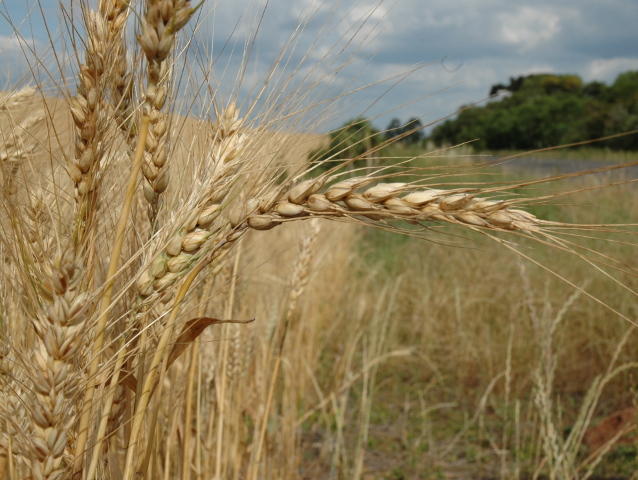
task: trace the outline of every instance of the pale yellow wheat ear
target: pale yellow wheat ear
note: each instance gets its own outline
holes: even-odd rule
[[[6,161],[19,162],[13,166],[3,165],[3,245],[5,269],[2,282],[8,287],[13,283],[15,290],[22,290],[22,295],[11,299],[12,293],[4,300],[14,304],[11,318],[2,323],[3,360],[11,362],[11,368],[3,367],[7,377],[2,393],[14,392],[6,400],[7,407],[2,416],[10,421],[5,427],[12,433],[11,448],[17,455],[15,459],[21,470],[27,469],[40,478],[59,477],[66,469],[64,455],[70,440],[69,426],[73,421],[75,413],[71,400],[79,386],[76,357],[81,344],[78,324],[88,296],[77,292],[80,272],[70,251],[63,245],[59,245],[53,261],[47,261],[46,256],[50,254],[49,243],[52,239],[47,230],[51,216],[41,200],[46,196],[34,190],[27,175],[32,159],[32,153],[38,144],[31,128],[43,119],[43,114],[34,109],[34,105],[39,105],[34,89],[25,89],[3,98],[3,114],[8,117],[8,122],[3,118],[3,134],[8,136],[4,142]],[[22,172],[20,188],[16,191],[12,183],[18,170]],[[11,126],[17,115],[28,116],[19,123]],[[26,405],[28,414],[23,413]]]

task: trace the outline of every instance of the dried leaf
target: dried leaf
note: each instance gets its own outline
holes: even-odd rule
[[[207,317],[200,317],[189,320],[185,323],[182,331],[173,344],[168,360],[167,368],[174,363],[190,344],[196,340],[207,327],[214,324],[233,323],[247,324],[253,322],[255,319],[245,320],[223,320]],[[123,369],[120,374],[119,384],[129,388],[134,394],[137,390],[137,379],[132,373]],[[110,384],[111,378],[106,381],[105,386]]]
[[[123,370],[120,374],[119,384],[129,388],[134,394],[137,390],[137,380],[135,376],[130,372]]]
[[[135,393],[137,389],[137,380],[133,373],[129,372],[125,369],[121,369],[119,377],[118,384],[128,388]],[[106,387],[110,385],[112,377],[110,375],[104,385]]]
[[[175,341],[167,363],[168,368],[186,349],[194,340],[198,338],[207,327],[214,324],[233,323],[239,323],[244,324],[253,322],[255,319],[245,320],[222,320],[209,317],[200,317],[189,320],[185,323],[182,331]]]

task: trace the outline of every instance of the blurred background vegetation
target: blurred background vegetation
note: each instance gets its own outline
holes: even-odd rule
[[[439,124],[426,134],[420,118],[410,118],[405,124],[398,118],[391,119],[384,132],[375,129],[369,120],[362,118],[346,121],[343,126],[331,134],[329,145],[312,153],[313,159],[323,161],[330,159],[365,157],[369,162],[370,150],[379,147],[385,141],[398,139],[401,146],[422,147],[428,145],[436,147],[456,145],[470,141],[474,152],[512,150],[530,150],[592,140],[638,129],[638,71],[629,71],[619,75],[611,86],[597,80],[585,84],[578,75],[535,74],[510,78],[509,83],[493,85],[488,93],[490,98],[487,103],[461,106],[456,116]],[[595,143],[596,148],[615,151],[638,151],[638,135],[633,134]]]
[[[587,422],[591,428],[608,415],[638,406],[635,354],[638,340],[632,327],[595,302],[579,294],[561,278],[570,278],[615,303],[619,311],[634,319],[637,306],[628,291],[638,291],[637,277],[624,278],[621,286],[613,277],[597,276],[589,264],[557,250],[516,240],[520,247],[538,263],[529,262],[486,241],[482,235],[431,225],[429,242],[383,230],[357,230],[348,245],[324,242],[339,259],[349,258],[349,268],[327,274],[333,288],[342,280],[344,284],[328,295],[335,312],[313,312],[305,317],[326,319],[316,331],[324,334],[316,378],[322,392],[334,392],[349,408],[336,408],[330,424],[304,423],[308,437],[301,442],[311,479],[343,467],[344,478],[356,478],[357,452],[365,451],[365,479],[495,478],[512,479],[553,478],[638,479],[638,434],[627,436],[623,444],[598,453],[583,438],[571,443],[568,436],[585,411],[591,415]],[[492,85],[487,102],[459,107],[457,115],[431,128],[420,118],[394,119],[381,131],[367,118],[349,119],[324,139],[324,145],[309,153],[319,172],[350,159],[351,175],[363,175],[382,164],[389,181],[410,182],[417,179],[405,174],[405,167],[429,173],[434,186],[441,180],[447,188],[478,186],[492,182],[516,182],[598,167],[593,163],[638,161],[638,135],[625,133],[638,129],[638,71],[620,74],[611,86],[601,82],[584,83],[577,75],[534,74],[510,79],[508,84]],[[513,195],[551,199],[556,192],[573,192],[569,196],[525,206],[532,213],[547,220],[588,224],[625,224],[638,214],[638,199],[632,179],[638,172],[625,169],[514,190]],[[365,355],[349,357],[358,348],[345,341],[369,335],[383,340],[379,366],[364,384],[335,388],[332,383],[345,358],[357,358],[362,373],[376,361]],[[608,231],[589,237],[577,237],[590,252],[604,251],[632,269],[636,261],[630,243]],[[576,148],[561,148],[521,159],[526,151],[597,139],[616,134],[626,135]],[[340,438],[332,456],[310,448],[333,436]],[[552,460],[546,446],[553,445],[562,453]],[[560,278],[554,278],[537,265],[549,265]],[[389,327],[378,330],[374,318],[387,320]],[[351,330],[356,318],[363,318],[359,334]],[[513,159],[495,164],[511,153]]]
[[[494,99],[483,106],[463,106],[456,119],[445,121],[433,130],[430,138],[436,145],[453,144],[476,139],[473,145],[478,150],[527,150],[590,140],[638,129],[638,72],[632,71],[620,74],[611,86],[597,81],[586,84],[577,75],[532,75],[510,79],[509,85],[493,85],[489,95]],[[599,146],[616,150],[638,150],[638,135],[628,135],[606,141]]]

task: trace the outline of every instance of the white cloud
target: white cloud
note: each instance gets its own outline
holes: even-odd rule
[[[13,35],[9,36],[0,34],[0,51],[3,52],[16,51],[20,51],[21,49],[20,43],[17,38]]]
[[[500,13],[499,17],[502,23],[501,28],[501,34],[504,41],[519,47],[520,51],[528,51],[540,44],[550,42],[560,31],[561,27],[559,14],[551,11],[530,7],[522,7],[515,13]]]
[[[43,44],[32,39],[19,40],[14,34],[9,36],[0,34],[0,62],[4,67],[0,74],[0,81],[4,83],[12,84],[22,78],[30,69],[29,59],[33,64],[33,56],[30,49],[38,51],[44,51]]]
[[[385,18],[388,12],[388,7],[385,5],[375,1],[369,1],[356,4],[355,6],[351,8],[348,15],[351,22],[357,22],[364,18],[370,18],[371,21],[380,21]]]
[[[585,70],[585,75],[587,79],[597,80],[601,80],[609,82],[613,81],[619,73],[629,70],[638,70],[638,57],[618,57],[620,58],[601,59],[597,59],[590,61]]]
[[[603,4],[598,0],[492,0],[386,0],[379,6],[379,0],[206,0],[201,11],[203,24],[196,34],[191,58],[196,58],[203,71],[214,61],[213,73],[222,85],[217,94],[227,97],[238,93],[248,101],[250,86],[257,86],[267,78],[269,68],[276,62],[281,73],[271,79],[268,86],[275,93],[304,84],[329,97],[394,75],[422,62],[445,60],[417,71],[386,95],[384,87],[374,87],[352,98],[352,109],[343,114],[351,117],[372,103],[371,117],[405,104],[411,105],[389,114],[403,119],[430,111],[433,117],[445,116],[462,104],[485,99],[494,83],[507,83],[509,77],[542,72],[581,74],[587,82],[595,79],[611,82],[619,72],[638,68],[638,56],[631,48],[638,43],[638,34],[633,21],[638,13],[638,3],[619,0],[609,0]],[[0,63],[25,72],[28,67],[6,20],[0,16]],[[48,45],[38,10],[25,25],[23,35]],[[3,3],[14,22],[25,18],[27,3],[20,1]],[[247,49],[251,54],[241,88],[237,80]],[[55,11],[46,11],[50,26],[55,31]],[[360,60],[347,68],[339,68],[352,55]],[[443,89],[447,90],[417,103],[410,102]],[[47,9],[57,9],[57,3],[41,0]],[[278,63],[277,57],[287,45],[288,51]],[[362,26],[362,17],[369,16],[368,23]],[[287,84],[288,76],[294,72],[294,79]],[[362,66],[368,62],[370,66],[362,73]],[[369,34],[364,46],[358,43]]]

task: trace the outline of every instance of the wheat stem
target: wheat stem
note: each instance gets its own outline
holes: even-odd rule
[[[166,360],[165,352],[173,332],[173,328],[179,312],[179,308],[195,278],[206,265],[203,261],[193,269],[184,280],[177,293],[168,319],[163,329],[162,334],[156,348],[152,363],[145,378],[144,384],[133,421],[126,460],[123,480],[133,479],[133,464],[141,431],[142,424],[145,417],[144,413],[147,409],[156,379],[155,377],[160,363]]]
[[[94,449],[89,466],[88,472],[86,476],[86,480],[93,480],[100,460],[100,450],[98,447],[100,442],[108,440],[105,436],[116,391],[119,386],[119,378],[122,366],[125,359],[125,349],[123,345],[120,345],[119,351],[111,378],[111,383],[108,390],[103,408],[101,417],[96,437],[96,446]]]
[[[98,370],[104,340],[108,311],[111,306],[114,284],[125,236],[125,233],[136,188],[138,175],[143,157],[146,134],[148,130],[149,119],[147,115],[143,115],[140,122],[140,131],[135,156],[129,178],[129,182],[124,201],[116,229],[114,243],[112,248],[109,266],[96,328],[96,333],[92,348],[92,354],[88,376],[89,380],[85,393],[78,431],[75,454],[74,479],[79,478],[82,468],[82,460],[87,438],[93,397],[95,385],[94,379]]]
[[[195,374],[197,363],[199,342],[197,339],[189,348],[189,366],[187,378],[187,384],[184,397],[184,401],[186,406],[186,410],[184,416],[184,439],[182,452],[182,476],[183,480],[190,480],[191,476],[191,469],[190,465],[191,461],[190,448],[192,440],[193,403],[193,393],[195,382]]]
[[[223,444],[222,439],[224,429],[225,415],[225,402],[227,383],[227,372],[226,370],[228,359],[229,344],[227,338],[229,329],[229,325],[224,325],[222,332],[222,337],[224,340],[222,347],[221,362],[218,375],[221,376],[221,380],[215,380],[221,383],[217,405],[217,413],[218,421],[217,426],[215,472],[215,478],[221,478],[222,460],[222,448]],[[240,248],[236,253],[234,260],[230,283],[230,290],[225,313],[227,318],[232,318],[232,312],[236,288],[237,276],[241,251]]]

